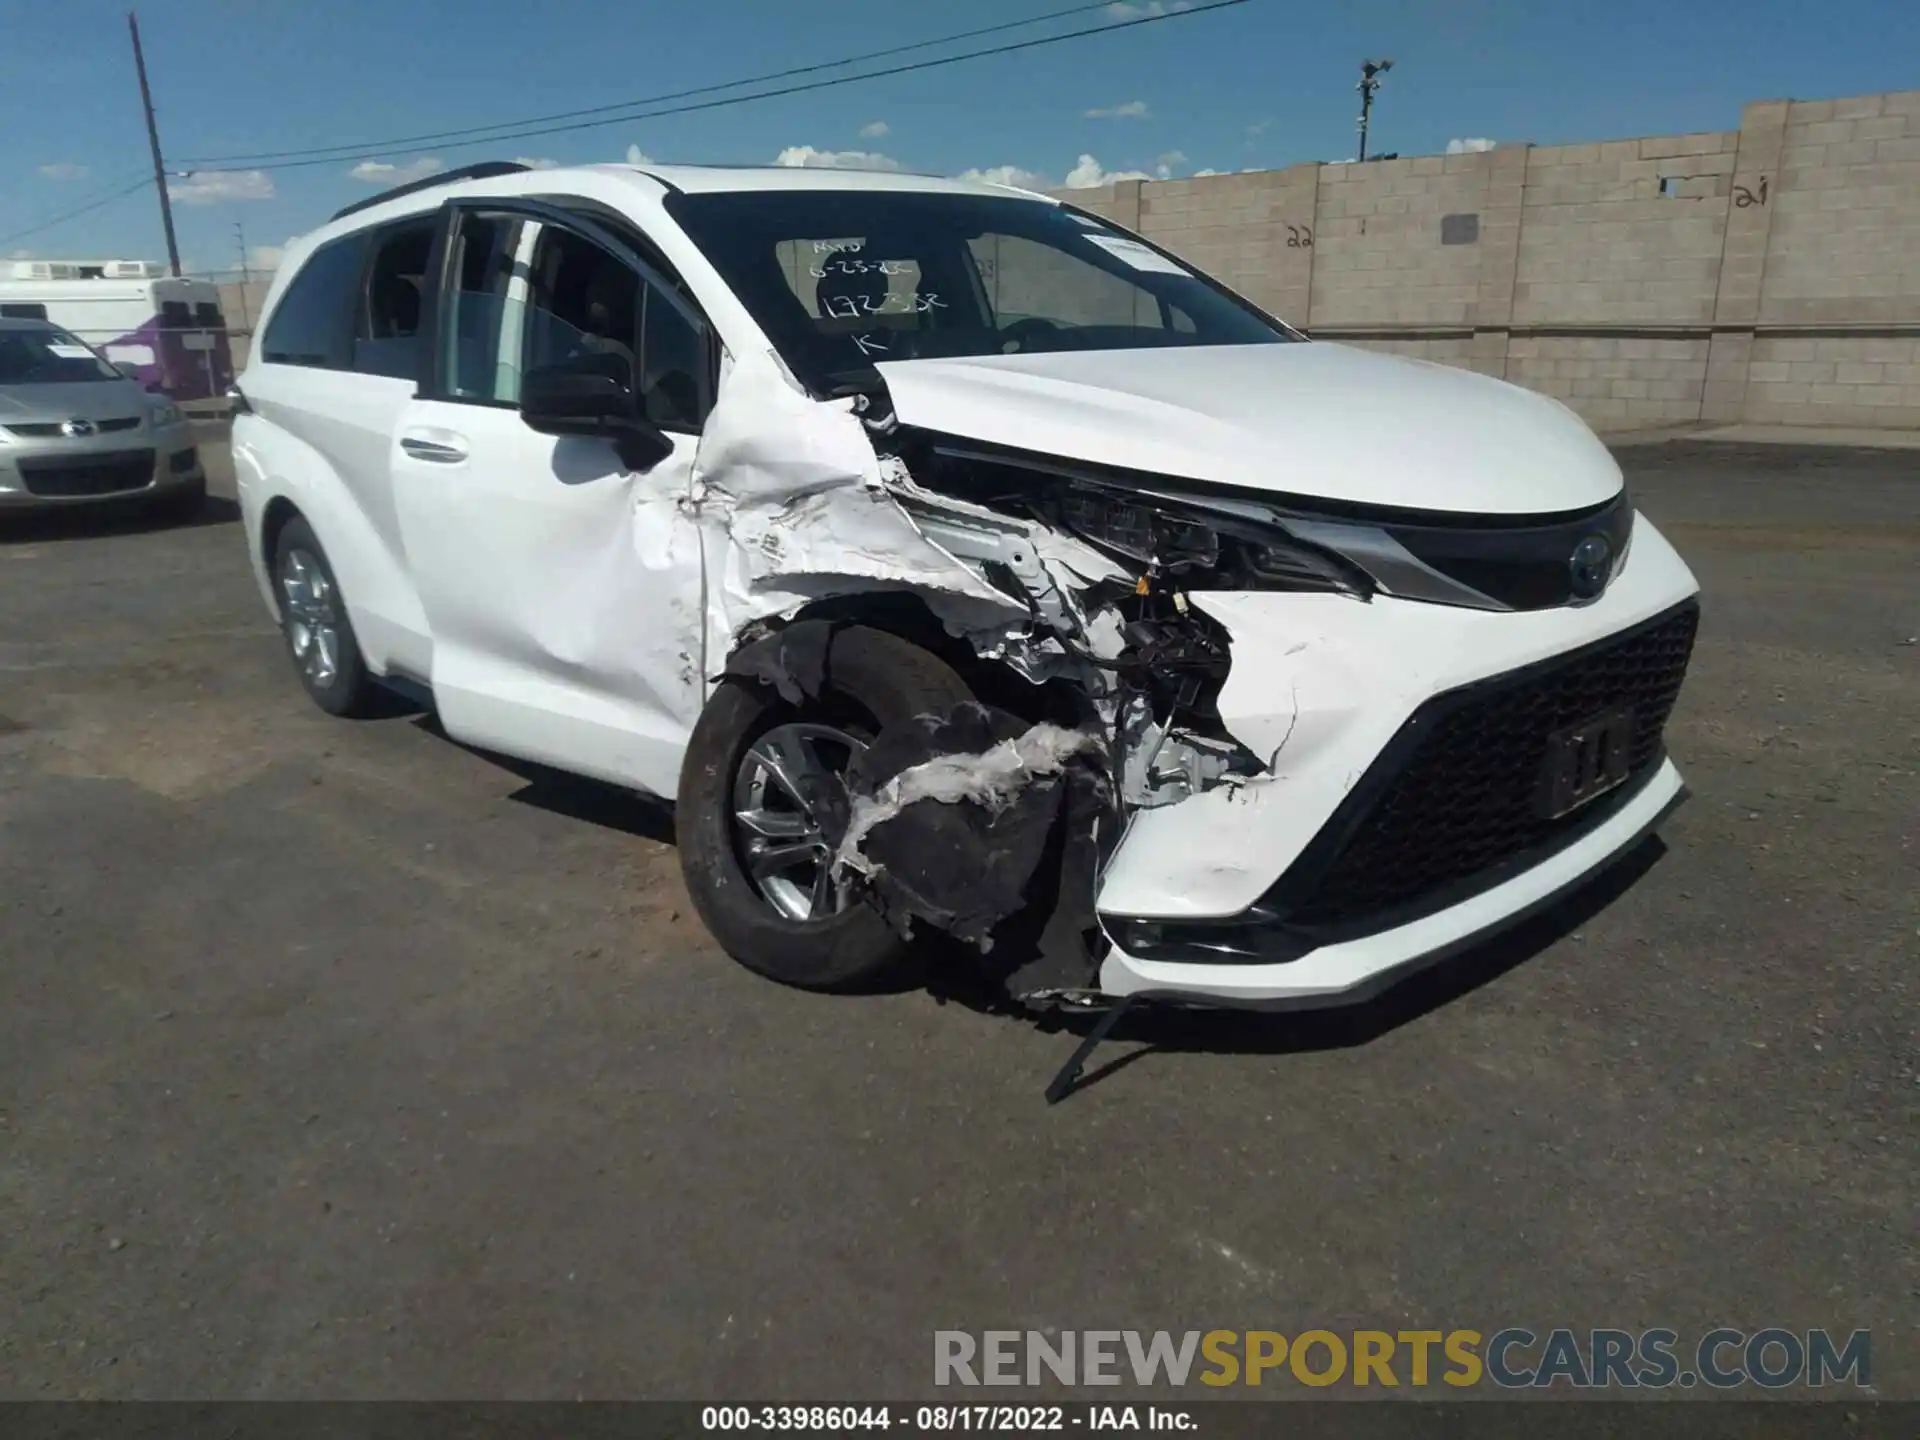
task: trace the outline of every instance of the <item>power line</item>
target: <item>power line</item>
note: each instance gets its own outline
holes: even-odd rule
[[[477,139],[436,144],[436,148],[451,150],[545,136],[719,108],[932,69],[969,60],[1017,52],[1163,21],[1187,18],[1247,3],[1249,0],[1214,0],[1187,9],[1160,11],[1104,25],[861,73],[713,100],[624,115],[525,129],[511,129]],[[264,164],[252,168],[278,170],[333,164],[374,147],[355,146],[341,154]],[[633,106],[653,102],[635,100]]]
[[[198,167],[251,164],[316,157],[340,159],[423,144],[435,144],[503,129],[546,124],[670,102],[852,65],[1108,8],[1112,0],[1096,0],[1043,14],[839,59],[633,100],[505,122],[363,142],[354,142],[273,152],[258,152],[191,159],[177,163]],[[512,135],[484,138],[511,139]]]
[[[151,177],[143,175],[128,184],[86,204],[0,237],[0,245],[9,244],[97,210],[154,183]]]

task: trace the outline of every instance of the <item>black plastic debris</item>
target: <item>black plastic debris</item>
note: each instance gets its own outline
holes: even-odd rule
[[[919,799],[873,826],[858,846],[870,868],[865,881],[891,922],[907,933],[916,921],[943,930],[987,952],[1004,939],[995,932],[1035,901],[1059,900],[1074,829],[1091,841],[1107,791],[1099,754],[1082,752],[1054,773],[1035,773],[991,801]],[[891,780],[938,757],[978,756],[1035,728],[1015,715],[969,701],[950,710],[884,729],[871,747],[848,768],[848,786],[855,803],[876,797]],[[1073,868],[1082,895],[1074,897],[1090,926],[1092,865],[1081,856]],[[1006,956],[1011,962],[1029,961],[1055,905],[1032,925],[1023,956]],[[1067,984],[1087,984],[1090,963],[1083,950],[1077,964],[1066,966]],[[1076,938],[1083,921],[1075,914],[1065,923]]]
[[[722,674],[769,683],[785,702],[794,706],[819,695],[826,686],[830,645],[838,623],[826,620],[802,620],[740,647],[729,658]]]

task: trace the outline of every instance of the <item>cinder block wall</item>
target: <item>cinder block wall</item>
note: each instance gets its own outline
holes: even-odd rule
[[[1770,192],[1755,332],[1749,354],[1741,415],[1798,424],[1920,425],[1920,95],[1920,91],[1748,108],[1754,129],[1778,131],[1777,190]]]
[[[1470,326],[1478,296],[1482,255],[1477,236],[1491,168],[1486,154],[1431,156],[1359,165],[1319,167],[1310,312],[1314,324],[1333,327]],[[1460,218],[1449,228],[1446,217],[1473,217],[1470,223]]]
[[[1630,428],[1702,421],[1920,426],[1920,91],[1813,102],[1763,101],[1745,107],[1740,129],[1556,147],[1505,146],[1483,153],[1339,164],[1167,182],[1126,182],[1067,198],[1131,227],[1223,279],[1274,313],[1322,337],[1480,370],[1562,398],[1600,428]]]

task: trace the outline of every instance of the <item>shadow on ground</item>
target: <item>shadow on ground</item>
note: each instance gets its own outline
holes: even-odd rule
[[[578,821],[668,845],[676,843],[670,804],[607,783],[469,745],[449,737],[435,715],[412,700],[403,700],[399,703],[416,712],[412,723],[422,731],[456,746],[526,782],[507,799]]]
[[[0,516],[0,544],[94,539],[114,535],[138,535],[152,532],[202,528],[239,522],[241,512],[236,501],[209,495],[192,514],[169,512],[142,501],[107,501],[100,504]]]
[[[1129,1012],[1111,1031],[1111,1041],[1139,1041],[1139,1047],[1085,1073],[1072,1088],[1073,1093],[1089,1087],[1154,1054],[1198,1052],[1274,1055],[1357,1048],[1446,1006],[1530,960],[1583,927],[1634,886],[1667,852],[1661,838],[1651,835],[1581,887],[1514,928],[1409,977],[1368,1000],[1339,1007],[1267,1011],[1142,1006]],[[1098,1022],[1096,1014],[1052,1018],[1055,1027],[1085,1034]]]

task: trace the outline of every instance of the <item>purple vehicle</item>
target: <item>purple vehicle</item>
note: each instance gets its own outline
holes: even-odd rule
[[[163,265],[141,261],[37,261],[12,262],[10,277],[0,280],[0,318],[47,320],[72,332],[136,378],[146,388],[181,402],[220,397],[234,380],[231,354],[218,286],[210,281],[167,276]]]

